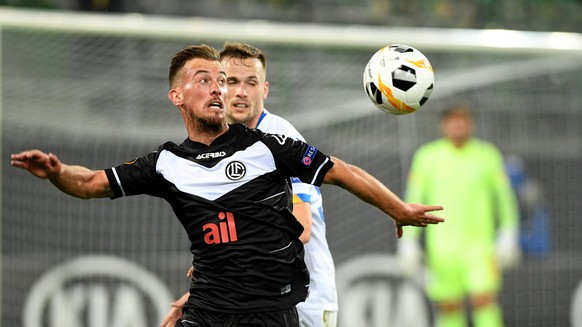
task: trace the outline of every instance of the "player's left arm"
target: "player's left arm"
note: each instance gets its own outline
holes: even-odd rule
[[[515,230],[518,228],[519,220],[519,211],[517,203],[516,197],[509,183],[500,181],[496,188],[498,205],[499,207],[499,221],[501,229],[511,229]],[[506,177],[501,176],[497,178],[503,181]]]
[[[499,150],[493,149],[490,162],[492,171],[491,182],[498,209],[499,225],[500,230],[508,230],[517,231],[519,223],[519,211],[515,192],[514,192],[506,172],[503,162],[503,158]]]
[[[494,199],[497,206],[498,228],[495,243],[497,264],[503,269],[511,268],[519,263],[521,256],[521,252],[519,244],[519,211],[516,197],[504,167],[502,154],[495,147],[491,146],[489,153],[490,172],[491,172],[490,183]]]
[[[408,225],[420,227],[425,227],[429,224],[436,224],[444,221],[444,219],[430,213],[430,212],[443,209],[442,206],[417,204],[410,204],[403,202],[400,198],[374,177],[359,167],[349,164],[335,157],[330,157],[334,165],[326,174],[323,180],[324,183],[337,185],[345,189],[364,201],[376,207],[394,219],[396,224],[397,231],[397,235],[400,239],[403,233],[402,227]]]

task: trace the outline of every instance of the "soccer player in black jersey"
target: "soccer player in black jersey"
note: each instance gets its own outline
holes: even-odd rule
[[[169,203],[188,234],[195,269],[191,294],[181,319],[175,326],[206,326],[211,327],[242,326],[298,326],[295,305],[306,298],[309,276],[302,258],[303,246],[299,238],[303,228],[291,213],[290,176],[297,177],[303,181],[318,186],[325,183],[338,185],[379,209],[394,219],[398,237],[402,236],[402,226],[409,225],[423,227],[445,220],[430,213],[443,207],[405,203],[380,182],[363,170],[334,157],[327,156],[311,145],[281,136],[249,129],[240,124],[228,125],[225,119],[226,76],[219,60],[219,51],[205,45],[194,45],[179,51],[171,61],[169,98],[181,112],[188,137],[180,146],[168,141],[155,151],[115,167],[102,170],[91,170],[84,167],[64,164],[53,154],[34,149],[11,155],[12,166],[27,170],[36,177],[47,179],[61,191],[79,198],[113,198],[141,194],[164,198]]]

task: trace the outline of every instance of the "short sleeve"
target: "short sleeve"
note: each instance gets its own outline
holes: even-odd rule
[[[160,184],[162,180],[156,170],[156,164],[158,156],[158,152],[153,152],[146,155],[105,170],[108,179],[114,194],[111,198],[113,199],[125,196],[144,194],[161,197],[162,195]]]

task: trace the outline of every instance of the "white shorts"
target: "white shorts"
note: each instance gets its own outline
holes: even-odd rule
[[[315,309],[309,309],[297,307],[298,313],[299,315],[300,327],[336,327],[337,323],[338,311],[327,311]]]

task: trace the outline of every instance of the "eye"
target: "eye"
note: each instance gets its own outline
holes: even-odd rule
[[[219,78],[217,81],[217,82],[221,87],[226,85],[227,81],[225,78]]]

